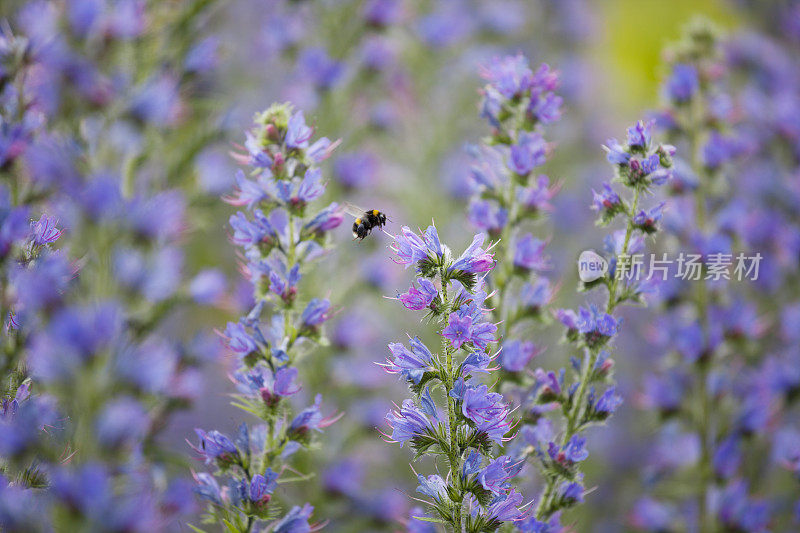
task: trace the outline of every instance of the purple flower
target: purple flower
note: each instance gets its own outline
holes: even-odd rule
[[[389,348],[394,358],[394,361],[388,361],[384,366],[389,372],[400,373],[418,385],[425,371],[431,370],[432,355],[428,348],[420,341],[418,337],[415,337],[409,341],[412,350],[407,349],[402,343],[390,343]]]
[[[417,488],[417,492],[432,497],[435,501],[448,500],[447,491],[447,485],[440,475],[432,475],[427,478],[426,477],[418,474],[418,480],[419,484]]]
[[[98,418],[96,425],[97,439],[106,446],[112,448],[129,443],[136,443],[144,436],[150,424],[150,420],[143,406],[137,401],[131,398],[119,398],[106,405]]]
[[[308,522],[314,509],[310,504],[305,504],[302,508],[298,506],[294,506],[289,512],[272,526],[272,533],[309,533],[312,529]]]
[[[546,145],[544,140],[540,134],[522,131],[516,144],[511,146],[510,151],[509,168],[513,171],[520,175],[526,175],[532,171],[536,166],[542,165],[545,161],[545,155]]]
[[[523,269],[540,271],[547,270],[551,267],[548,257],[544,255],[544,251],[546,244],[544,241],[534,238],[532,234],[528,233],[516,242],[514,254],[514,265]]]
[[[728,479],[735,475],[742,458],[739,436],[730,436],[721,442],[714,451],[713,462],[712,462],[715,474],[722,479]]]
[[[600,311],[593,303],[588,309],[581,307],[579,310],[577,320],[577,328],[579,332],[583,334],[587,343],[593,345],[602,342],[616,334],[618,329],[619,323],[612,315]]]
[[[277,486],[277,479],[279,474],[267,467],[265,475],[257,474],[252,477],[249,488],[249,500],[258,506],[264,506],[271,500],[271,495]]]
[[[44,213],[37,222],[31,224],[32,228],[32,236],[33,242],[37,245],[42,246],[46,244],[52,244],[63,234],[63,230],[59,230],[57,227],[57,221],[45,214]]]
[[[532,98],[527,110],[530,115],[534,117],[542,124],[549,124],[558,120],[561,116],[561,106],[563,102],[562,97],[550,92],[542,94]]]
[[[263,364],[259,364],[245,373],[239,372],[233,376],[241,393],[260,396],[267,405],[275,405],[281,398],[290,396],[298,392],[300,388],[295,382],[298,372],[297,368],[287,367],[282,367],[273,372]]]
[[[483,488],[491,492],[496,495],[507,492],[510,488],[508,481],[519,473],[522,468],[524,461],[516,461],[508,456],[501,456],[490,463],[481,471],[477,478]]]
[[[314,234],[321,234],[336,228],[340,225],[344,218],[343,214],[337,203],[334,202],[320,211],[308,222],[303,227],[304,231]]]
[[[478,229],[484,231],[497,231],[503,228],[507,221],[507,210],[499,206],[498,202],[486,200],[474,200],[469,204],[468,217],[471,223]]]
[[[470,331],[469,341],[479,350],[483,350],[490,344],[496,342],[495,334],[497,331],[497,326],[494,324],[486,322],[482,322],[473,325]]]
[[[495,499],[489,506],[486,511],[486,515],[490,518],[501,522],[508,521],[518,521],[524,519],[526,514],[518,509],[523,504],[523,496],[513,488],[507,495],[503,495]]]
[[[450,271],[460,270],[464,272],[475,274],[480,273],[487,272],[494,268],[495,263],[493,255],[487,250],[480,248],[486,237],[482,234],[476,234],[471,244],[448,269]]]
[[[429,307],[433,301],[438,295],[438,291],[435,286],[430,280],[423,278],[419,278],[415,281],[419,284],[419,290],[413,282],[407,293],[397,296],[406,309],[415,310],[421,310]]]
[[[254,338],[246,331],[245,326],[241,323],[228,322],[226,329],[223,335],[227,345],[234,353],[240,357],[244,357],[257,350],[258,346]]]
[[[304,49],[300,54],[297,60],[298,70],[302,76],[310,80],[314,85],[320,89],[325,90],[332,88],[341,78],[344,71],[344,64],[331,58],[326,50],[320,47],[310,47]]]
[[[492,88],[505,98],[510,99],[520,95],[524,92],[529,90],[533,83],[533,74],[530,68],[527,59],[521,54],[514,56],[508,56],[501,58],[494,58],[489,64],[482,68],[481,74],[484,79],[486,79]]]
[[[646,149],[649,147],[651,140],[651,131],[655,121],[644,122],[640,120],[633,126],[627,129],[627,144],[632,147],[637,147],[642,149]]]
[[[623,403],[622,397],[616,393],[615,387],[610,387],[601,395],[594,407],[596,412],[600,413],[607,416],[614,413],[619,406]]]
[[[308,147],[308,142],[313,134],[313,130],[306,125],[305,119],[302,111],[297,111],[289,118],[285,139],[286,146],[290,149],[304,149]]]
[[[702,149],[702,159],[705,166],[711,169],[717,169],[725,163],[729,161],[740,152],[739,144],[729,137],[726,137],[715,131],[710,135],[708,140]]]
[[[617,140],[612,138],[608,140],[603,148],[607,151],[607,159],[610,163],[618,165],[627,165],[632,156],[628,153],[624,147],[619,144]]]
[[[196,494],[202,498],[214,504],[219,505],[223,504],[221,491],[218,483],[214,477],[206,472],[193,474],[197,483],[193,490]]]
[[[548,451],[549,456],[555,461],[567,467],[571,466],[586,459],[589,454],[585,447],[586,439],[574,434],[567,443],[560,449],[555,443],[551,442]]]
[[[560,518],[559,513],[555,513],[553,517],[546,522],[540,521],[531,516],[516,523],[515,526],[518,530],[524,533],[560,533],[563,529],[560,524]]]
[[[770,521],[770,510],[768,502],[752,500],[748,495],[748,487],[746,482],[740,480],[731,483],[723,490],[720,499],[718,514],[723,525],[733,530],[739,530],[753,532],[765,532]]]
[[[315,167],[307,170],[298,188],[295,204],[303,204],[313,201],[324,193],[325,187],[320,183],[321,177],[321,170]]]
[[[584,487],[580,483],[565,481],[561,483],[558,489],[558,496],[568,505],[583,502]]]
[[[322,399],[322,395],[317,393],[314,404],[306,408],[297,415],[295,417],[289,425],[288,434],[295,438],[300,438],[306,436],[311,430],[320,431],[329,426],[338,420],[341,415],[328,417],[323,417],[320,410]]]
[[[473,421],[479,430],[486,432],[491,440],[500,443],[510,427],[506,419],[508,414],[508,408],[500,394],[488,391],[487,385],[481,385],[477,387],[468,387],[464,390],[462,402],[462,411],[463,415]]]
[[[539,394],[545,401],[552,398],[560,396],[562,391],[561,381],[553,371],[545,371],[541,368],[537,368],[534,374],[536,379]]]
[[[328,311],[329,312],[331,305],[330,301],[326,299],[320,299],[314,298],[308,303],[301,316],[302,323],[308,327],[315,327],[320,325],[326,321],[329,317]]]
[[[31,228],[29,221],[29,211],[27,207],[15,207],[7,213],[0,213],[0,244],[0,257],[5,256],[15,242],[21,241],[27,237]]]
[[[224,294],[226,289],[227,282],[223,273],[216,269],[207,269],[200,272],[191,282],[189,287],[189,291],[193,299],[198,303],[202,305],[211,305],[219,301]]]
[[[643,498],[637,501],[631,514],[631,522],[636,527],[654,533],[671,530],[673,519],[677,513],[673,507],[649,498]]]
[[[459,349],[465,343],[470,342],[472,323],[472,318],[468,316],[464,317],[460,317],[457,313],[451,313],[448,319],[448,323],[442,332],[442,335],[449,340],[454,349]]]
[[[401,234],[394,237],[394,241],[391,247],[393,251],[397,254],[396,262],[404,265],[416,264],[417,262],[428,258],[428,249],[422,238],[414,233],[406,226],[401,227]]]
[[[600,212],[607,211],[613,211],[621,205],[621,200],[619,196],[611,187],[609,183],[605,182],[602,185],[603,189],[599,193],[593,190],[593,200],[592,209],[596,210]]]
[[[640,229],[645,232],[650,233],[656,230],[656,226],[662,217],[662,212],[665,202],[662,202],[647,211],[641,210],[634,216],[633,223]]]
[[[529,341],[509,340],[503,343],[500,353],[500,358],[502,366],[505,370],[512,372],[518,372],[524,369],[539,351],[533,343]]]
[[[213,430],[208,433],[196,427],[195,432],[200,440],[198,447],[191,446],[199,455],[205,459],[207,465],[217,459],[227,461],[234,460],[239,453],[233,441],[227,436],[219,431]]]
[[[550,302],[554,296],[554,292],[548,279],[543,277],[538,277],[533,284],[527,283],[520,289],[520,303],[525,307],[533,311],[537,311]]]
[[[549,178],[545,175],[539,175],[535,184],[531,186],[518,188],[516,196],[517,201],[532,211],[548,210],[552,209],[550,201],[555,195],[559,187],[556,185],[550,188]]]
[[[381,27],[389,26],[398,23],[402,14],[402,2],[399,0],[368,0],[364,5],[361,12],[366,22],[374,26]]]
[[[269,272],[269,291],[279,296],[286,302],[291,302],[294,298],[297,292],[297,285],[301,278],[301,276],[298,264],[294,265],[287,273],[285,264],[280,262],[277,267]]]
[[[699,83],[698,74],[695,66],[688,64],[673,64],[672,71],[670,76],[666,83],[666,88],[668,96],[674,101],[678,103],[682,103],[690,100],[697,91],[699,87]]]
[[[401,446],[407,441],[421,434],[425,433],[432,428],[431,423],[426,414],[417,407],[412,400],[408,399],[403,401],[402,406],[399,411],[395,410],[391,411],[386,415],[386,419],[392,429],[391,439],[395,442],[399,442]]]

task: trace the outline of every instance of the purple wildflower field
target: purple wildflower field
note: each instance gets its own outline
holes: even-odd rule
[[[661,2],[553,0],[2,0],[0,15],[0,532],[171,532],[304,533],[310,532],[753,533],[800,532],[800,2],[723,0]]]

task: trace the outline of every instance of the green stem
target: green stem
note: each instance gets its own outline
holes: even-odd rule
[[[701,486],[698,496],[700,527],[702,532],[711,532],[715,530],[714,517],[708,512],[707,499],[707,489],[712,480],[712,467],[711,463],[713,434],[711,430],[710,417],[711,406],[707,386],[708,376],[713,363],[713,354],[703,354],[699,362],[698,391],[700,406],[700,421],[701,455],[699,469]],[[706,187],[701,173],[699,153],[700,147],[700,133],[697,115],[702,110],[698,109],[700,102],[696,97],[692,102],[689,135],[691,163],[692,168],[697,169],[699,175],[698,186],[694,192],[695,214],[697,229],[701,234],[705,231],[706,221],[705,203]],[[700,280],[697,291],[696,309],[702,332],[703,346],[708,346],[708,293],[705,280]]]
[[[448,457],[450,465],[450,481],[455,484],[460,472],[458,445],[456,422],[455,401],[450,394],[453,389],[455,379],[453,367],[453,351],[447,339],[443,338],[442,343],[446,366],[445,387],[448,415],[448,434],[450,443]],[[461,508],[461,501],[455,502],[452,509],[452,516],[454,520],[454,530],[458,533],[462,531]],[[447,283],[444,270],[439,274],[442,282],[442,307],[445,311],[443,321],[446,322],[448,313],[448,306]]]
[[[585,398],[591,375],[600,353],[600,348],[590,348],[588,357],[584,357],[578,388],[573,399],[572,405],[566,419],[566,427],[561,440],[562,447],[579,431],[586,407]],[[545,488],[534,513],[538,520],[546,519],[551,513],[556,484],[561,480],[559,475],[550,475],[547,479]],[[625,237],[620,256],[627,256],[630,243],[634,228],[633,219],[637,211],[641,190],[637,187],[634,191],[634,197],[629,211]],[[619,302],[617,294],[618,284],[617,275],[610,282],[606,313],[611,314]],[[619,257],[617,267],[619,269]]]

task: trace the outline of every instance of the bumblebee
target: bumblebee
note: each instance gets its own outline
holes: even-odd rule
[[[381,228],[386,225],[387,219],[386,215],[382,212],[376,209],[359,212],[361,213],[353,215],[357,217],[356,218],[353,224],[352,229],[354,239],[362,240],[369,235],[374,228]]]

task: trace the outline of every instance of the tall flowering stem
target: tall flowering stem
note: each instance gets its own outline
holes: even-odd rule
[[[241,532],[253,531],[261,521],[277,519],[279,512],[271,500],[277,484],[299,479],[285,474],[289,458],[302,447],[310,446],[314,434],[334,422],[337,417],[323,417],[320,394],[306,409],[295,412],[289,400],[302,389],[297,381],[299,361],[322,339],[322,327],[332,312],[329,300],[299,294],[300,281],[312,262],[324,255],[327,233],[341,224],[342,216],[336,203],[312,211],[312,205],[325,191],[319,163],[328,157],[334,146],[326,137],[311,143],[313,130],[307,126],[302,111],[295,111],[290,104],[280,104],[256,115],[254,128],[247,132],[244,153],[236,154],[237,161],[250,167],[249,176],[239,170],[236,191],[224,200],[243,209],[230,217],[232,241],[243,249],[242,271],[252,284],[254,304],[251,310],[237,322],[230,322],[222,334],[230,351],[238,357],[238,368],[233,377],[237,387],[234,405],[260,418],[261,424],[250,426],[243,422],[235,436],[230,437],[218,431],[195,430],[200,441],[194,448],[214,472],[196,474],[196,493],[209,503],[207,521],[223,523]],[[294,507],[280,519],[270,525],[272,531],[308,531],[312,506]],[[228,490],[222,490],[215,476],[227,478]]]
[[[454,258],[449,248],[440,242],[436,228],[430,225],[421,236],[404,226],[392,245],[398,263],[415,267],[417,277],[407,292],[397,298],[408,309],[425,312],[442,340],[441,353],[434,354],[417,335],[405,343],[393,343],[388,346],[392,356],[383,365],[388,372],[398,374],[407,381],[413,396],[386,417],[392,432],[384,436],[390,442],[409,443],[417,458],[430,454],[442,457],[446,462],[447,475],[418,475],[418,490],[435,513],[435,517],[417,516],[416,519],[444,524],[458,532],[494,531],[505,522],[520,522],[527,514],[521,510],[522,497],[509,482],[521,469],[523,462],[494,453],[494,444],[501,444],[512,437],[509,407],[502,396],[477,381],[476,375],[492,373],[497,326],[487,321],[485,275],[495,267],[495,260],[489,249],[483,247],[485,237],[479,233],[460,257]]]
[[[687,147],[687,160],[676,160],[675,178],[670,188],[676,215],[665,217],[665,225],[680,253],[674,281],[663,285],[660,297],[664,303],[654,339],[664,352],[659,371],[646,377],[645,406],[657,411],[664,424],[658,440],[680,442],[682,460],[651,466],[661,487],[684,480],[680,470],[688,469],[695,489],[688,496],[697,512],[683,516],[672,512],[674,502],[646,497],[634,508],[633,523],[644,530],[675,528],[681,522],[700,531],[734,530],[763,531],[769,526],[771,508],[767,501],[751,497],[748,479],[754,482],[769,471],[765,464],[754,478],[740,468],[749,449],[761,449],[768,444],[785,398],[791,398],[798,379],[775,378],[776,369],[793,364],[786,358],[769,354],[771,341],[764,337],[767,321],[746,288],[752,282],[772,283],[769,267],[778,265],[775,256],[770,257],[759,236],[775,222],[764,223],[757,209],[744,206],[756,199],[748,193],[737,199],[739,186],[729,187],[739,165],[744,169],[760,133],[771,131],[768,125],[755,136],[751,124],[733,125],[737,118],[726,90],[727,68],[719,33],[705,21],[694,21],[683,39],[667,51],[666,105],[658,120],[678,145]],[[759,262],[751,260],[764,254],[763,277],[759,279]],[[694,256],[695,273],[681,258]],[[659,452],[652,457],[657,464],[666,453]],[[756,181],[766,182],[758,169]],[[719,268],[727,263],[731,272]]]
[[[531,70],[525,57],[517,55],[496,59],[484,68],[482,73],[488,84],[484,87],[481,114],[493,128],[491,134],[478,146],[472,148],[474,161],[471,179],[474,192],[468,208],[468,218],[475,227],[498,240],[495,250],[501,262],[486,280],[496,291],[492,300],[493,314],[499,325],[503,345],[500,355],[503,379],[518,381],[527,365],[540,350],[528,339],[516,339],[513,327],[525,320],[546,318],[543,309],[554,296],[550,281],[540,273],[550,269],[549,261],[544,251],[546,243],[528,231],[540,223],[551,206],[550,202],[556,191],[545,174],[537,174],[537,169],[545,163],[549,148],[542,134],[543,127],[559,119],[562,99],[554,93],[559,83],[558,75],[544,63],[535,72]]]
[[[604,247],[609,267],[605,273],[583,283],[582,289],[588,291],[605,287],[607,292],[605,306],[590,304],[577,310],[558,310],[555,315],[566,328],[566,340],[582,354],[582,360],[572,359],[574,381],[567,386],[565,369],[558,373],[537,369],[535,373],[537,382],[532,392],[534,405],[525,413],[532,424],[521,429],[528,446],[525,451],[536,456],[542,468],[546,484],[529,527],[541,527],[559,511],[583,501],[582,475],[577,464],[589,457],[582,432],[590,426],[605,422],[622,401],[613,385],[608,386],[613,363],[610,357],[611,342],[618,332],[621,321],[615,313],[619,305],[626,303],[641,303],[648,288],[641,263],[634,260],[635,254],[644,250],[644,237],[655,234],[664,203],[660,203],[646,210],[641,204],[654,188],[665,183],[671,176],[673,147],[654,143],[651,137],[651,123],[640,122],[628,129],[627,141],[623,145],[614,139],[609,140],[606,147],[608,161],[614,166],[616,187],[629,193],[617,192],[610,183],[604,183],[601,192],[595,192],[593,206],[599,213],[598,224],[605,226],[621,217],[624,226],[606,238]],[[563,417],[559,436],[550,421],[543,416],[546,411],[556,411]]]

